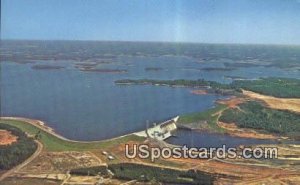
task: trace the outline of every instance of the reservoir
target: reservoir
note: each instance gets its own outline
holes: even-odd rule
[[[90,141],[94,140],[107,139],[146,129],[147,123],[160,122],[172,117],[183,114],[203,111],[213,107],[216,100],[226,98],[216,94],[195,95],[191,93],[191,88],[173,88],[165,86],[133,85],[116,85],[114,81],[120,79],[141,79],[145,78],[154,79],[201,79],[212,80],[228,84],[232,80],[227,76],[237,76],[250,79],[271,76],[299,78],[299,72],[285,70],[274,67],[241,67],[234,70],[219,70],[228,59],[222,59],[214,61],[200,61],[185,57],[166,56],[156,57],[123,57],[115,58],[113,62],[98,65],[98,68],[123,70],[127,72],[82,71],[75,67],[76,61],[59,60],[55,61],[44,60],[27,63],[19,63],[8,61],[1,61],[1,116],[12,116],[25,117],[44,121],[58,133],[69,139]],[[208,146],[214,146],[224,142],[234,145],[238,143],[257,143],[257,140],[240,139],[227,136],[218,136],[207,133],[190,135],[191,131],[178,131],[178,138],[171,138],[170,142],[176,144],[188,144],[193,137],[193,143],[201,143]],[[39,69],[32,68],[34,65],[47,65],[60,66],[63,68]]]

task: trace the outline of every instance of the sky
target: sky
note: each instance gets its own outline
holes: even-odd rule
[[[270,44],[293,44],[300,45],[300,0],[2,0],[1,17],[1,39],[53,40],[102,40],[125,41],[146,41],[181,42],[220,43],[247,43]]]

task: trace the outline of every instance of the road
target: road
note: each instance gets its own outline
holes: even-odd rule
[[[0,182],[11,175],[12,174],[19,171],[22,168],[34,160],[41,152],[43,148],[43,146],[39,141],[35,141],[37,144],[37,150],[27,159],[22,163],[11,169],[3,174],[0,178]]]

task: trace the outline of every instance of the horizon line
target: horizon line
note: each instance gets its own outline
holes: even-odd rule
[[[68,41],[73,42],[71,41],[77,42],[75,41],[84,42],[122,42],[127,43],[125,42],[136,43],[157,43],[184,44],[202,44],[221,45],[261,45],[280,46],[300,46],[300,44],[295,44],[289,43],[291,44],[283,43],[248,43],[244,42],[240,43],[236,42],[227,42],[229,43],[223,42],[205,42],[181,41],[161,41],[133,40],[100,40],[80,39],[17,39],[13,38],[3,39],[1,37],[0,41]]]

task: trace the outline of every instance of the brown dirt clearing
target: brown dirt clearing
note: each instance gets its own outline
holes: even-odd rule
[[[3,145],[9,145],[17,141],[18,137],[14,135],[9,131],[5,130],[0,130],[0,146]]]
[[[292,98],[278,98],[270,96],[263,95],[250,91],[242,90],[243,94],[253,99],[261,100],[267,104],[267,106],[273,109],[286,110],[292,111],[295,112],[300,113],[300,99]]]
[[[237,108],[239,104],[240,104],[246,101],[244,98],[232,97],[231,98],[222,100],[218,100],[218,103],[225,105],[229,106],[227,107],[230,108]]]

